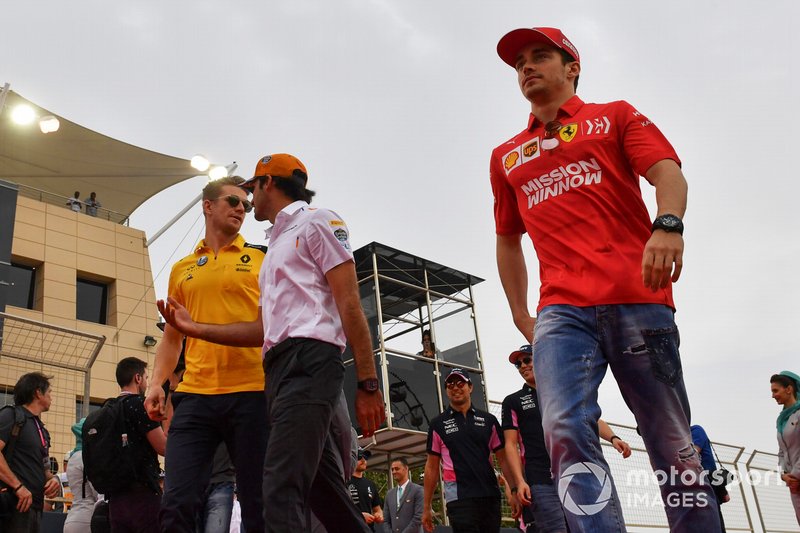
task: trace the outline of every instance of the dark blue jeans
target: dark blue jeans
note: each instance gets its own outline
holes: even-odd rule
[[[205,499],[200,512],[197,525],[197,533],[229,533],[233,507],[234,497],[234,482],[224,481],[223,482],[211,483],[206,491]]]
[[[538,315],[534,335],[534,368],[542,410],[545,439],[551,459],[553,475],[571,532],[626,531],[619,499],[599,442],[597,422],[599,418],[598,388],[610,366],[624,400],[635,416],[654,470],[661,481],[660,488],[671,532],[719,533],[720,525],[714,496],[709,484],[702,481],[699,458],[692,444],[689,426],[690,412],[678,349],[679,340],[672,310],[664,305],[644,305],[612,305],[581,308],[567,305],[546,306]]]
[[[219,443],[225,441],[236,472],[244,532],[264,532],[261,491],[263,462],[267,436],[266,421],[266,408],[263,392],[241,392],[228,394],[208,395],[177,393],[173,396],[174,414],[168,436],[165,463],[166,470],[165,489],[160,516],[162,531],[172,533],[194,533],[195,520],[209,483],[213,458]]]

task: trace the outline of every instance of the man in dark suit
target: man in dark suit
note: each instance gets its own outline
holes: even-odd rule
[[[422,487],[410,481],[408,463],[405,457],[400,457],[393,460],[391,464],[391,473],[396,485],[388,491],[385,499],[383,512],[384,518],[383,533],[422,533],[421,520],[424,495]]]

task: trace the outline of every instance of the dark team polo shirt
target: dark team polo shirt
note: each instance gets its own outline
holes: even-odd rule
[[[518,442],[525,473],[526,481],[530,484],[552,484],[550,459],[545,445],[541,414],[536,390],[525,383],[522,389],[507,396],[502,402],[502,430],[518,430]]]
[[[471,498],[500,497],[498,483],[492,461],[491,454],[504,446],[504,438],[497,419],[490,413],[471,406],[466,416],[449,408],[430,422],[427,441],[427,452],[441,457],[446,502]]]
[[[49,457],[50,435],[39,418],[26,409],[22,407],[26,418],[16,442],[12,457],[8,461],[10,469],[32,494],[32,508],[40,512],[43,508],[45,477],[45,469],[49,469]],[[15,420],[15,413],[13,407],[0,411],[0,439],[8,447],[11,437],[11,433]]]
[[[378,492],[377,488],[373,482],[364,476],[360,478],[352,476],[348,484],[348,488],[353,502],[360,511],[372,514],[375,507],[381,507],[383,503]],[[374,532],[374,528],[371,523],[369,526]]]

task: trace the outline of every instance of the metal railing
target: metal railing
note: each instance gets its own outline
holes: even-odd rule
[[[19,188],[19,194],[25,197],[34,199],[39,201],[45,203],[62,207],[67,210],[71,210],[71,198],[42,190],[22,184],[17,184]],[[81,212],[87,216],[91,216],[127,226],[129,225],[129,216],[100,207],[93,208],[97,214],[89,214],[86,212],[87,206],[81,199]]]
[[[734,474],[734,481],[727,487],[731,500],[721,506],[726,528],[729,532],[739,531],[773,533],[799,533],[800,529],[791,501],[788,488],[781,480],[777,468],[778,458],[775,454],[754,450],[744,464],[744,447],[722,443],[712,442],[720,464]],[[610,423],[616,435],[626,441],[632,448],[632,455],[625,460],[608,442],[601,441],[604,456],[611,470],[627,526],[633,531],[668,531],[668,525],[660,492],[643,442],[634,427]],[[501,402],[489,401],[490,410],[499,420],[501,416]],[[504,506],[504,517],[510,517],[510,507]]]

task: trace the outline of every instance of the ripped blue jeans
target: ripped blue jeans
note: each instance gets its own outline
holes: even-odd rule
[[[715,499],[710,486],[699,477],[701,465],[692,444],[689,426],[690,412],[678,349],[679,337],[671,309],[660,304],[585,306],[554,305],[543,308],[538,316],[534,333],[534,366],[546,443],[551,459],[553,476],[571,532],[625,531],[621,505],[599,442],[597,422],[601,412],[598,402],[598,388],[609,366],[624,399],[637,421],[657,479],[672,532],[718,532],[720,528]],[[626,487],[626,492],[635,491],[637,487]]]

